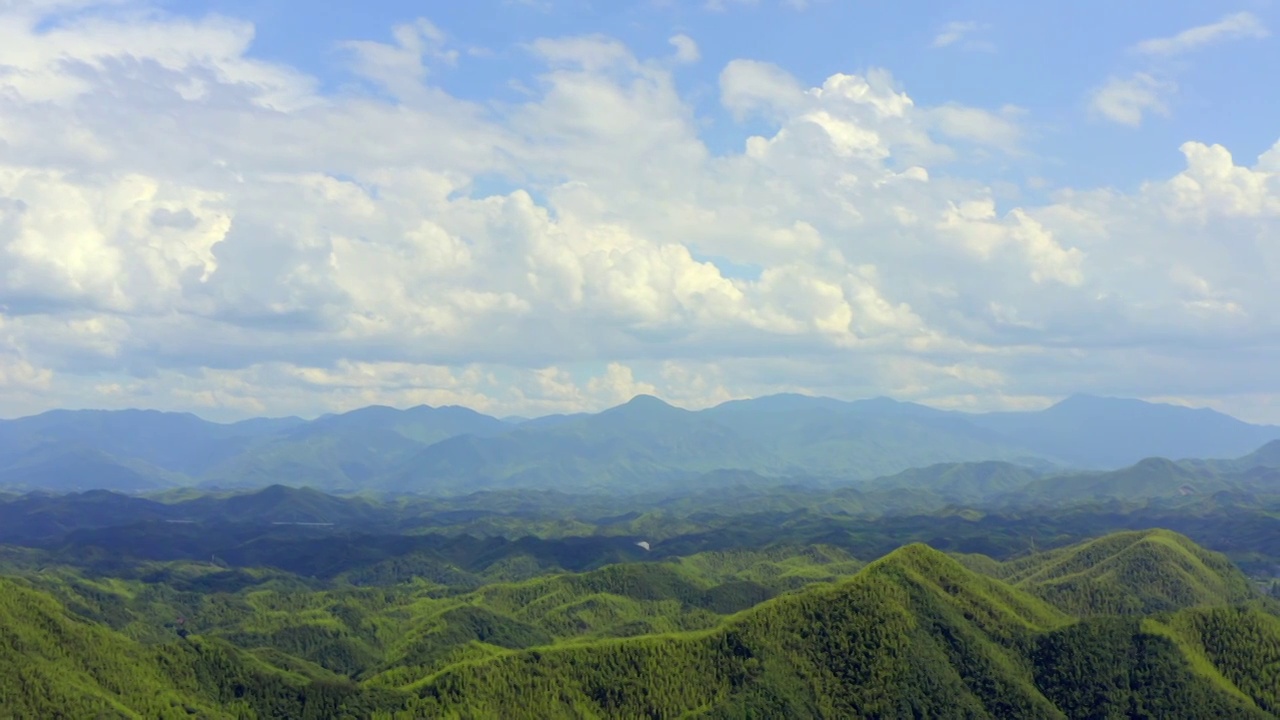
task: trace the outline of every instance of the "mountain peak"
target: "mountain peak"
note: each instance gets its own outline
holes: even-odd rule
[[[1229,605],[1246,600],[1252,595],[1248,580],[1225,556],[1202,548],[1184,535],[1163,528],[1116,533],[1024,560],[1026,566],[1011,578],[1016,585],[1077,616],[1143,614],[1171,611],[1201,605]]]
[[[979,622],[985,624],[997,618],[1031,627],[1049,627],[1059,625],[1067,620],[1066,616],[1051,606],[1027,594],[966,567],[955,558],[924,543],[913,543],[899,548],[868,565],[862,574],[881,578],[903,587],[913,586],[938,601],[964,609]],[[908,592],[918,598],[923,596],[918,592]]]
[[[924,417],[938,417],[948,415],[947,411],[937,409],[930,406],[908,401],[904,401],[885,396],[878,396],[848,403],[849,408],[855,411],[867,412],[885,415]]]
[[[1246,455],[1239,459],[1239,464],[1251,467],[1280,467],[1280,438],[1269,442],[1263,445],[1256,450]]]
[[[952,560],[946,554],[923,542],[914,542],[897,548],[882,557],[879,561],[888,564],[897,563],[911,565],[929,564],[941,562],[946,563]]]
[[[1145,403],[1139,400],[1104,396],[1085,393],[1073,393],[1050,406],[1047,410],[1060,409],[1068,409],[1099,408],[1114,405],[1124,405],[1133,406]]]
[[[1085,393],[1077,393],[1068,396],[1046,410],[1065,409],[1100,411],[1107,411],[1122,409],[1151,412],[1210,415],[1236,419],[1206,407],[1196,407],[1164,402],[1156,402],[1135,398],[1094,395]]]
[[[1185,468],[1167,458],[1154,456],[1145,458],[1132,466],[1133,469],[1137,469],[1150,471],[1180,474],[1186,472]]]
[[[822,409],[839,410],[847,408],[848,403],[836,399],[791,392],[786,392],[752,398],[745,398],[726,401],[707,410],[714,415],[730,414],[745,414],[754,412],[773,413],[781,413],[802,412]]]
[[[1125,467],[1152,456],[1181,459],[1191,457],[1238,457],[1280,435],[1280,428],[1250,424],[1212,409],[1196,408],[1137,399],[1075,394],[1042,411],[995,413],[973,417],[969,419],[1038,454],[1082,468],[1099,469]]]
[[[655,396],[647,394],[638,394],[627,402],[603,412],[623,411],[630,412],[638,411],[659,412],[673,410],[680,410],[674,406]]]
[[[649,405],[654,405],[670,407],[670,405],[656,396],[648,394],[638,394],[625,404],[642,406]]]

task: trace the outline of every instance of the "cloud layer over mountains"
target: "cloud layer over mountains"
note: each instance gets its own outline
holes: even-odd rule
[[[990,180],[1030,152],[1032,120],[1018,108],[916,103],[887,69],[834,68],[817,84],[744,54],[718,70],[718,101],[745,139],[726,153],[708,143],[706,123],[677,79],[701,58],[695,38],[679,34],[656,56],[604,36],[550,37],[511,51],[538,68],[536,83],[484,102],[452,95],[434,81],[439,68],[469,62],[474,49],[425,19],[405,22],[380,39],[355,39],[337,48],[350,79],[336,87],[291,66],[255,57],[253,24],[229,16],[180,17],[129,4],[18,2],[0,8],[0,407],[10,416],[55,406],[156,407],[220,416],[325,412],[372,404],[462,404],[485,412],[528,414],[598,409],[646,392],[695,408],[738,397],[794,390],[850,397],[882,394],[967,409],[1037,407],[1073,391],[1193,398],[1259,421],[1280,419],[1274,368],[1280,354],[1280,143],[1258,157],[1233,157],[1231,149],[1188,137],[1183,170],[1128,191],[1061,187],[1036,200]],[[1262,41],[1252,24],[1235,34]]]

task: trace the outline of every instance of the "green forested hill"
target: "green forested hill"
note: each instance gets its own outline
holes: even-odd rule
[[[394,691],[361,689],[351,683],[333,677],[318,681],[271,665],[223,641],[192,636],[155,645],[140,644],[117,632],[73,614],[51,596],[14,580],[0,578],[0,718],[106,718],[110,719],[229,718],[366,718],[388,716],[383,710],[403,709],[406,698]]]
[[[689,711],[704,717],[1220,717],[1267,718],[1276,699],[1274,662],[1280,661],[1279,635],[1273,618],[1254,610],[1230,609],[1215,617],[1250,649],[1210,657],[1168,627],[1194,627],[1198,616],[1189,614],[1149,621],[1103,618],[1079,621],[1029,594],[973,572],[941,553],[917,544],[894,552],[843,583],[779,598],[729,620],[715,630],[526,651],[453,667],[414,688],[437,714],[459,717],[674,717]]]
[[[158,655],[105,628],[69,614],[55,599],[10,579],[0,579],[0,690],[0,717],[28,718],[43,717],[188,717],[188,709],[212,712],[215,703],[166,676]]]
[[[958,559],[921,544],[907,545],[865,566],[836,548],[818,546],[755,551],[719,551],[509,582],[472,578],[483,586],[468,590],[424,578],[371,587],[301,582],[286,573],[257,571],[256,580],[218,590],[217,569],[179,562],[141,579],[88,577],[69,569],[47,568],[22,579],[0,579],[0,717],[353,717],[557,718],[562,717],[847,718],[1280,717],[1280,620],[1229,562],[1173,532],[1126,532],[1006,562],[974,557]]]
[[[1225,605],[1247,601],[1253,594],[1247,578],[1222,555],[1204,550],[1183,536],[1169,531],[1151,531],[1118,533],[1079,545],[1035,556],[1010,565],[1011,575],[1006,578],[1021,588],[1077,615],[1128,615],[1147,614],[1203,605]]]

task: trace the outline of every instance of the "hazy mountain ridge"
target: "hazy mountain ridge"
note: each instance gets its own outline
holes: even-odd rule
[[[1192,408],[1120,398],[1107,398],[1078,394],[1070,397],[1042,411],[1029,413],[992,413],[973,416],[973,422],[1027,446],[1038,453],[1058,458],[1074,466],[1091,469],[1112,468],[1132,463],[1145,457],[1187,458],[1192,457],[1238,457],[1278,438],[1276,426],[1253,425],[1207,408]]]
[[[1149,457],[1237,457],[1255,450],[1258,462],[1275,462],[1279,444],[1263,453],[1263,444],[1280,439],[1280,427],[1250,425],[1215,412],[1132,401],[1075,396],[1041,412],[966,414],[881,398],[850,402],[792,394],[730,402],[701,411],[686,411],[645,395],[603,412],[509,422],[457,407],[395,409],[376,406],[307,421],[291,418],[217,424],[190,415],[139,411],[57,411],[0,423],[0,488],[68,490],[106,488],[138,492],[168,487],[258,487],[281,484],[347,491],[366,490],[455,494],[484,488],[551,487],[576,491],[607,488],[632,492],[676,488],[713,471],[749,471],[764,477],[810,477],[844,481],[865,480],[941,463],[1003,461],[1042,471],[1066,466],[1116,468]],[[1219,461],[1206,461],[1199,468],[1227,474],[1242,469]]]
[[[619,494],[608,483],[577,493],[534,488],[476,492],[444,498],[425,496],[337,496],[314,489],[274,484],[260,490],[214,493],[191,490],[168,491],[148,498],[102,490],[74,493],[31,492],[6,498],[0,506],[0,540],[51,538],[77,529],[94,530],[150,522],[186,522],[213,526],[230,524],[315,523],[347,528],[376,525],[386,528],[468,527],[473,532],[503,532],[560,504],[567,508],[594,507],[592,516],[561,520],[569,523],[598,518],[620,533],[628,526],[640,531],[645,517],[672,519],[687,514],[691,524],[753,511],[778,513],[778,522],[807,514],[858,517],[952,512],[977,518],[989,513],[1115,509],[1149,506],[1188,513],[1228,511],[1233,507],[1280,509],[1280,468],[1260,466],[1257,452],[1239,460],[1178,462],[1150,457],[1119,471],[1044,473],[1008,462],[942,463],[862,482],[831,484],[829,478],[777,478],[734,469],[689,474],[679,487],[662,487]],[[632,457],[624,464],[612,461],[611,482],[635,482],[622,473],[637,473],[638,463]],[[484,449],[472,435],[443,441]],[[476,469],[456,472],[459,482]],[[542,521],[556,523],[554,511]],[[569,455],[567,462],[586,463]]]

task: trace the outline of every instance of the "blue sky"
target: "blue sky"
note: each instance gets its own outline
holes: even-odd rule
[[[645,391],[691,407],[773,392],[796,391],[850,398],[888,395],[967,411],[1041,407],[1075,391],[1132,396],[1217,408],[1252,419],[1280,422],[1280,320],[1271,309],[1280,298],[1280,123],[1273,76],[1280,63],[1280,7],[1272,2],[951,2],[490,0],[416,3],[174,2],[170,0],[16,0],[0,8],[0,408],[7,416],[61,406],[160,407],[225,418],[259,414],[316,414],[371,404],[464,404],[501,415],[598,409]]]
[[[1190,138],[1221,143],[1246,156],[1256,156],[1274,144],[1280,109],[1268,106],[1265,89],[1280,61],[1280,44],[1261,40],[1214,43],[1179,58],[1147,58],[1132,52],[1138,42],[1213,23],[1231,12],[1249,12],[1264,27],[1276,27],[1280,6],[1267,0],[1250,0],[1231,6],[1193,0],[1160,0],[1052,2],[952,2],[911,0],[894,3],[815,0],[801,9],[780,0],[724,0],[722,10],[700,1],[477,0],[472,2],[306,4],[268,0],[264,2],[164,3],[169,11],[181,14],[219,13],[252,20],[257,30],[252,55],[301,67],[334,89],[351,80],[338,45],[349,39],[388,40],[391,26],[424,15],[461,45],[484,50],[489,55],[465,57],[454,67],[437,67],[436,82],[454,95],[482,102],[519,97],[508,87],[513,80],[530,85],[538,68],[520,47],[539,38],[601,33],[622,40],[640,56],[669,55],[671,35],[686,34],[697,42],[702,62],[677,74],[677,83],[711,124],[704,135],[710,147],[738,149],[745,135],[716,102],[716,76],[727,62],[742,56],[775,63],[813,86],[835,71],[858,73],[875,66],[889,69],[915,101],[927,104],[958,102],[994,110],[1010,104],[1027,110],[1031,135],[1026,149],[1034,156],[1010,175],[1032,172],[1061,185],[1133,187],[1154,173],[1171,174],[1182,165],[1176,146]],[[1147,117],[1139,130],[1089,117],[1087,96],[1109,77],[1146,69],[1174,80],[1179,87],[1169,115]],[[934,41],[956,23],[966,26],[953,44],[935,48]]]

